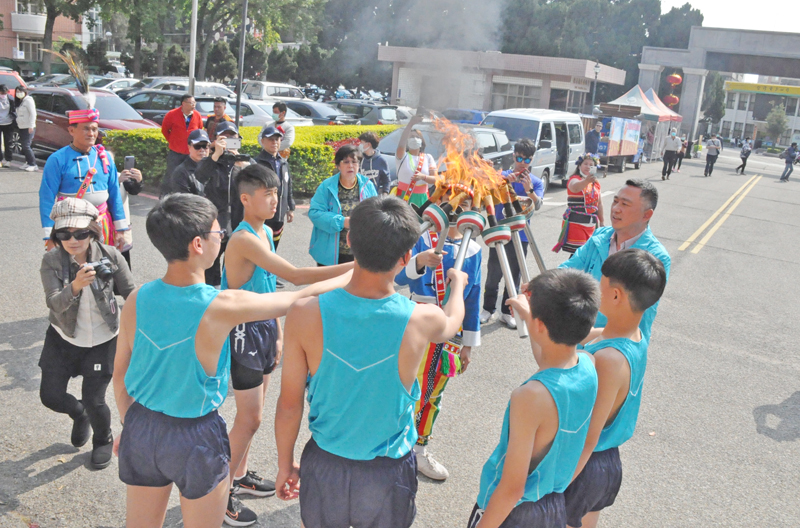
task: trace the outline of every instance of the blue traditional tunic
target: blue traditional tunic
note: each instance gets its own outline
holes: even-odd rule
[[[117,171],[110,153],[105,151],[109,158],[108,172],[104,172],[103,162],[95,145],[91,148],[88,154],[81,153],[69,145],[57,151],[48,158],[43,170],[43,174],[39,192],[40,214],[45,239],[49,238],[54,223],[50,218],[52,207],[58,199],[76,195],[90,168],[94,167],[97,171],[83,198],[99,208],[106,203],[116,230],[121,231],[128,229],[129,225],[123,206]]]

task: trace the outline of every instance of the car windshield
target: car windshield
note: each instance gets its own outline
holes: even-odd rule
[[[115,95],[102,96],[98,95],[96,98],[95,108],[99,110],[101,119],[106,120],[141,120],[142,116],[127,103]],[[73,97],[74,100],[80,109],[86,109],[88,106],[82,97]]]
[[[517,141],[522,138],[528,138],[535,141],[538,136],[539,122],[535,120],[520,119],[496,116],[489,116],[483,121],[482,126],[488,126],[504,130],[509,140],[513,142]]]
[[[443,151],[443,140],[444,136],[441,132],[421,130],[426,146],[425,152],[431,155],[434,159],[438,159],[441,155]],[[395,156],[398,143],[404,129],[402,128],[391,132],[381,140],[378,147],[379,152],[386,155]]]
[[[4,84],[9,89],[14,89],[22,85],[21,84],[14,75],[2,75],[0,78],[0,83]]]
[[[109,78],[104,78],[98,80],[91,84],[91,86],[96,87],[103,87],[115,81],[117,79]]]
[[[339,109],[322,103],[316,103],[312,102],[310,103],[306,103],[318,113],[323,116],[327,118],[344,115]]]
[[[203,100],[201,101],[197,101],[196,106],[196,110],[200,113],[204,115],[210,115],[214,113],[214,100]],[[225,114],[229,116],[235,116],[235,111],[230,104],[226,103]]]

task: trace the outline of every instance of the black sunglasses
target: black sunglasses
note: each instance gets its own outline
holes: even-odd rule
[[[201,150],[209,148],[209,143],[199,143],[197,144],[193,144],[192,147],[196,150]]]
[[[84,229],[73,232],[68,230],[61,230],[56,232],[55,235],[58,240],[63,242],[69,240],[74,237],[77,240],[84,240],[91,236],[92,231],[88,229]]]

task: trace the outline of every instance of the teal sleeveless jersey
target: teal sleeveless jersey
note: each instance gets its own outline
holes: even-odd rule
[[[340,288],[319,296],[319,301],[323,330],[323,351],[320,366],[308,384],[309,426],[313,438],[321,449],[338,456],[354,460],[370,460],[378,457],[399,458],[410,452],[417,439],[414,417],[415,402],[420,398],[420,389],[416,379],[410,393],[401,382],[398,369],[398,356],[405,329],[416,304],[399,294],[382,299],[367,299],[354,296]]]
[[[644,374],[646,369],[648,341],[643,335],[641,341],[637,342],[626,338],[615,338],[600,341],[583,346],[586,352],[593,354],[597,351],[606,348],[613,348],[619,351],[626,359],[630,368],[631,376],[628,394],[612,423],[601,432],[595,452],[599,452],[619,446],[631,438],[634,432],[639,413]]]
[[[548,452],[533,471],[528,475],[523,496],[519,502],[535,502],[551,492],[559,493],[564,491],[572,479],[585,443],[591,416],[597,393],[597,374],[590,358],[585,354],[580,353],[576,366],[568,369],[546,369],[538,372],[525,382],[538,381],[546,387],[556,404],[559,422],[559,428]],[[500,442],[484,466],[481,475],[480,487],[477,503],[481,509],[485,509],[501,478],[508,445],[510,402],[505,413]]]
[[[249,280],[238,289],[259,293],[274,293],[276,290],[276,276],[272,273],[257,266],[255,266],[253,274]],[[258,237],[258,235],[252,226],[247,221],[241,221],[233,233],[244,230]],[[275,251],[271,229],[262,226],[269,240],[271,251]],[[226,274],[226,269],[223,267],[221,283],[221,289],[229,289]]]
[[[215,375],[208,376],[197,358],[195,344],[197,330],[204,313],[220,291],[205,284],[197,284],[186,287],[169,286],[160,279],[143,285],[139,290],[136,301],[136,331],[130,363],[125,378],[125,384],[129,395],[146,408],[171,416],[181,418],[195,418],[203,416],[216,409],[223,403],[227,393],[230,364],[230,354],[227,342],[221,351]]]

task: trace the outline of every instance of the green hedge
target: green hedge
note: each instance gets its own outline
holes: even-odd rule
[[[333,162],[335,150],[333,146],[355,139],[362,133],[370,130],[382,137],[395,130],[396,126],[382,125],[378,126],[325,126],[297,127],[295,142],[291,149],[289,163],[295,193],[308,195],[313,194],[320,183],[335,172]],[[104,140],[104,145],[114,153],[118,170],[122,170],[125,156],[135,155],[137,168],[142,171],[145,185],[156,190],[160,187],[161,178],[166,168],[167,143],[160,130],[155,128],[124,131],[109,131]],[[259,127],[243,127],[240,131],[242,138],[242,152],[254,157],[262,150],[258,140]]]

